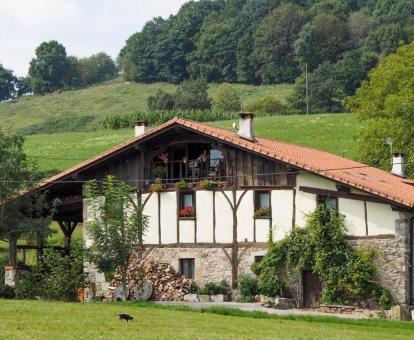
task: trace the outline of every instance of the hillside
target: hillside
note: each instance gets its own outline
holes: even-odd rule
[[[51,133],[73,131],[92,131],[100,128],[103,118],[110,115],[134,113],[138,111],[147,109],[147,98],[151,95],[155,94],[158,89],[162,89],[168,92],[174,92],[177,86],[165,83],[145,84],[124,82],[119,78],[113,81],[84,89],[50,94],[42,96],[25,96],[11,102],[0,103],[0,118],[3,126],[8,126],[15,129],[19,129],[23,134],[38,133]],[[261,86],[234,84],[232,86],[240,93],[245,103],[268,94],[272,94],[284,101],[291,92],[291,85]],[[209,95],[214,99],[218,85],[211,84],[209,88]]]
[[[355,144],[352,140],[356,130],[363,125],[354,121],[350,114],[322,114],[324,115],[299,116],[301,115],[257,118],[256,123],[257,134],[266,137],[323,149],[337,154],[352,158],[355,152]],[[48,134],[27,136],[25,147],[27,154],[39,163],[40,167],[44,170],[56,169],[63,170],[95,155],[133,136],[133,129],[123,129],[125,130],[107,131],[103,130],[87,132]],[[232,121],[212,123],[218,126],[231,128]]]

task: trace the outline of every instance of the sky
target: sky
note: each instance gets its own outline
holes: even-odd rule
[[[30,60],[35,56],[35,49],[42,41],[56,40],[64,45],[68,55],[73,55],[77,57],[85,57],[103,51],[115,58],[129,36],[142,28],[145,22],[156,16],[166,18],[170,15],[177,13],[182,4],[189,0],[0,0],[0,63],[3,67],[13,70],[18,77],[27,75]]]

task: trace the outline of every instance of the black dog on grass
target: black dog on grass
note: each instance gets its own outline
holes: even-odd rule
[[[119,321],[120,320],[126,320],[128,323],[128,321],[132,321],[134,319],[131,315],[127,314],[118,314]]]

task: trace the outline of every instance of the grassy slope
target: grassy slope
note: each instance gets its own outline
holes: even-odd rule
[[[355,144],[352,139],[356,129],[361,126],[348,114],[324,114],[326,115],[265,117],[256,119],[256,129],[258,135],[323,149],[341,155],[352,158],[355,152]],[[69,133],[46,135],[32,135],[27,137],[25,148],[28,155],[38,162],[42,169],[54,169],[63,170],[112,147],[133,136],[132,128],[127,130],[107,131],[102,130],[93,132]],[[213,123],[228,128],[232,125],[231,121]]]
[[[109,115],[133,113],[147,108],[147,98],[159,89],[169,92],[175,92],[175,85],[164,83],[147,84],[125,83],[120,78],[116,80],[85,89],[74,91],[68,91],[41,96],[32,96],[22,97],[15,101],[6,103],[0,104],[0,120],[3,126],[9,126],[13,128],[25,128],[52,119],[63,119],[75,116],[80,117],[91,116],[97,118],[92,122],[88,123],[85,129],[91,130],[98,127],[102,118]],[[273,94],[283,100],[291,93],[291,85],[263,86],[254,86],[238,84],[231,85],[240,92],[244,102],[269,94]],[[217,91],[217,84],[210,84],[210,94],[213,99]]]
[[[36,301],[1,301],[0,306],[1,321],[0,326],[0,338],[9,339],[50,339],[83,338],[94,339],[98,338],[109,339],[151,338],[174,339],[209,339],[234,338],[251,339],[274,338],[311,338],[330,339],[334,338],[349,339],[375,339],[382,338],[409,339],[413,334],[413,329],[409,324],[380,321],[357,321],[335,320],[324,318],[303,318],[291,319],[287,318],[257,319],[242,317],[217,315],[192,311],[181,311],[162,308],[140,307],[133,304],[82,304]],[[129,323],[119,321],[115,316],[119,313],[128,313],[134,316],[135,320]]]

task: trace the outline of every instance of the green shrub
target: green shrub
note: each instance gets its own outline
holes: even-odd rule
[[[248,275],[241,275],[238,281],[238,300],[242,302],[249,302],[254,301],[255,296],[258,294],[258,290],[257,279]]]
[[[345,217],[335,210],[321,204],[308,216],[306,228],[295,228],[282,240],[271,244],[268,252],[259,265],[255,268],[258,273],[259,290],[261,294],[273,296],[282,289],[284,283],[292,289],[297,277],[293,281],[289,279],[289,273],[299,273],[306,268],[310,268],[313,272],[319,276],[323,284],[322,297],[322,302],[328,304],[349,304],[366,299],[373,298],[379,300],[384,293],[382,299],[384,305],[389,305],[386,294],[376,280],[376,271],[373,264],[374,251],[370,249],[363,250],[356,252],[345,240],[346,230]]]
[[[42,286],[44,277],[40,267],[38,266],[32,268],[30,272],[21,273],[18,278],[15,289],[15,294],[16,298],[21,299],[33,299],[37,297],[42,295]]]
[[[33,299],[39,296],[48,299],[70,301],[75,301],[77,297],[77,289],[85,286],[85,277],[83,271],[83,254],[81,250],[76,249],[72,249],[71,253],[67,255],[55,250],[47,250],[41,260],[41,262],[38,266],[34,267],[28,272],[20,274],[15,289],[16,297],[20,299]]]
[[[250,102],[244,107],[245,111],[252,112],[259,116],[274,115],[285,115],[290,113],[287,106],[274,96],[269,95],[259,99],[255,101]]]
[[[174,96],[174,108],[180,110],[207,110],[211,109],[211,100],[208,95],[208,85],[206,81],[201,79],[195,80],[190,80],[182,82],[178,87],[176,92]]]
[[[173,109],[174,107],[174,96],[160,89],[159,88],[155,95],[149,97],[147,101],[147,105],[148,107],[151,111],[162,110],[166,110],[168,111]]]
[[[0,285],[0,298],[7,299],[13,299],[15,296],[15,292],[13,287],[6,285]]]
[[[206,283],[203,288],[199,290],[199,293],[203,295],[215,295],[220,294],[227,295],[229,292],[229,285],[226,280],[223,280],[218,284],[210,282]]]
[[[241,109],[241,97],[237,91],[233,87],[227,83],[225,83],[220,85],[217,89],[217,93],[213,101],[213,110],[217,111],[228,112],[239,112]]]
[[[192,281],[190,285],[189,286],[189,293],[192,294],[196,294],[198,293],[200,289],[196,282]]]

